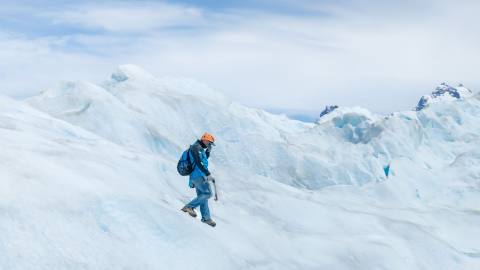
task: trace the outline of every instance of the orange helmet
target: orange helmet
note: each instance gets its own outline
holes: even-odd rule
[[[206,132],[202,135],[201,140],[205,140],[210,142],[214,145],[215,145],[214,143],[215,139],[213,135],[212,135],[207,132]]]

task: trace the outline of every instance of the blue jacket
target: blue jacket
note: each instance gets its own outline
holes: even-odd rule
[[[211,148],[208,147],[199,140],[197,140],[191,147],[189,152],[190,160],[193,160],[194,165],[194,169],[189,178],[189,186],[193,188],[192,180],[202,177],[209,176],[211,174],[208,169],[208,160],[210,153]]]

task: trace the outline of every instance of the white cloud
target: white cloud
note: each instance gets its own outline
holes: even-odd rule
[[[108,74],[107,71],[113,68],[111,60],[80,52],[66,52],[55,48],[66,41],[62,38],[40,38],[32,40],[30,39],[0,34],[0,93],[19,98],[30,96],[54,85],[61,80],[98,80]],[[98,74],[103,70],[105,74]]]
[[[119,3],[114,6],[110,5],[94,5],[90,4],[78,7],[72,9],[45,13],[44,16],[51,17],[56,24],[73,24],[95,29],[102,29],[115,32],[141,32],[150,31],[164,27],[197,25],[203,21],[203,13],[201,9],[164,3],[150,3],[142,5]]]

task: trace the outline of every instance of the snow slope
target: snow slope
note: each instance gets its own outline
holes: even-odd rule
[[[0,136],[3,146],[0,152],[0,230],[0,268],[7,269],[478,269],[480,265],[480,208],[480,151],[480,96],[435,102],[422,110],[394,113],[386,117],[373,114],[362,108],[340,108],[324,116],[318,124],[307,124],[240,105],[202,84],[191,80],[157,78],[137,66],[125,65],[118,68],[106,82],[98,85],[85,82],[64,82],[24,102],[0,96]],[[180,152],[206,129],[216,135],[218,142],[211,157],[212,169],[219,183],[220,202],[211,202],[212,213],[219,226],[213,229],[178,211],[195,193],[187,185],[187,180],[176,174],[175,165]],[[382,168],[391,163],[391,176],[386,178]]]

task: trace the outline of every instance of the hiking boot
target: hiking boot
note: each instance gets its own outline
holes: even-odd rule
[[[184,212],[188,213],[190,216],[194,217],[198,216],[197,215],[194,209],[187,206],[184,206],[181,210]]]
[[[204,219],[200,220],[204,223],[205,223],[213,227],[217,226],[216,225],[216,224],[212,219],[206,220],[202,220]]]

